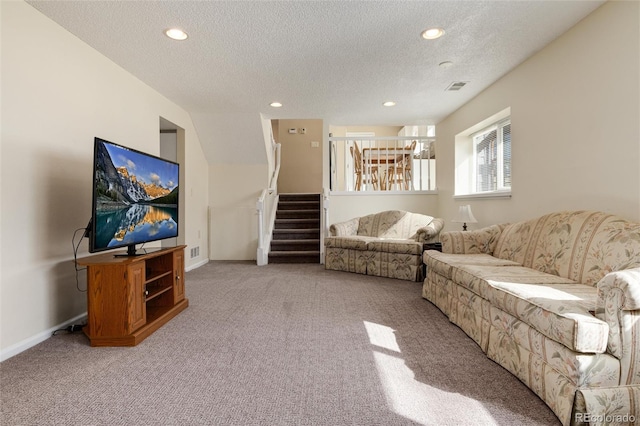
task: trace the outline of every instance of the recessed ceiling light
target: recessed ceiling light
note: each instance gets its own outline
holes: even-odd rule
[[[449,61],[444,61],[439,64],[439,66],[446,69],[447,68],[449,68],[453,66],[453,62]]]
[[[395,106],[396,104],[396,102],[392,101],[388,101],[383,103],[383,106],[388,107]]]
[[[172,39],[181,41],[185,40],[189,37],[188,36],[183,30],[176,28],[170,28],[165,31],[165,35]]]
[[[441,28],[429,28],[431,29],[424,30],[421,34],[424,39],[431,40],[436,39],[444,35],[445,31]]]
[[[283,106],[283,104],[279,102],[272,102],[270,105],[271,107],[278,108]]]

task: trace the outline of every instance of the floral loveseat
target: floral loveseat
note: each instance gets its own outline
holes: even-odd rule
[[[428,272],[423,288],[423,297],[434,303],[457,325],[478,343],[487,356],[510,371],[542,398],[564,424],[623,424],[640,420],[640,225],[603,212],[575,211],[549,214],[535,219],[507,225],[495,225],[473,232],[450,232],[441,234],[442,252],[426,251],[424,257]]]
[[[394,210],[381,212],[330,225],[331,236],[325,238],[325,268],[336,270],[415,281],[424,279],[422,258],[424,242],[437,242],[440,231],[444,225],[444,220],[421,214]]]

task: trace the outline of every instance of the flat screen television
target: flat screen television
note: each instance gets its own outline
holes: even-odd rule
[[[165,159],[116,144],[96,137],[94,141],[92,215],[85,234],[89,239],[89,252],[97,252],[126,247],[128,256],[137,256],[136,245],[178,236],[179,164]]]

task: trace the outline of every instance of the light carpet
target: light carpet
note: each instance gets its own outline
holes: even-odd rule
[[[0,364],[1,425],[396,425],[555,425],[560,424],[548,407],[520,381],[485,356],[478,346],[431,304],[420,297],[421,283],[324,270],[321,264],[280,264],[260,266],[247,262],[212,262],[186,274],[186,290],[191,306],[138,345],[130,348],[92,348],[83,333],[60,334]]]

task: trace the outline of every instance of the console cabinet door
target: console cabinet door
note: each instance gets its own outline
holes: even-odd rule
[[[130,265],[128,269],[129,305],[129,321],[128,321],[130,328],[128,331],[129,334],[146,324],[146,320],[145,279],[145,262],[138,262]]]
[[[177,303],[185,298],[184,273],[184,250],[178,250],[174,252],[174,303]]]

